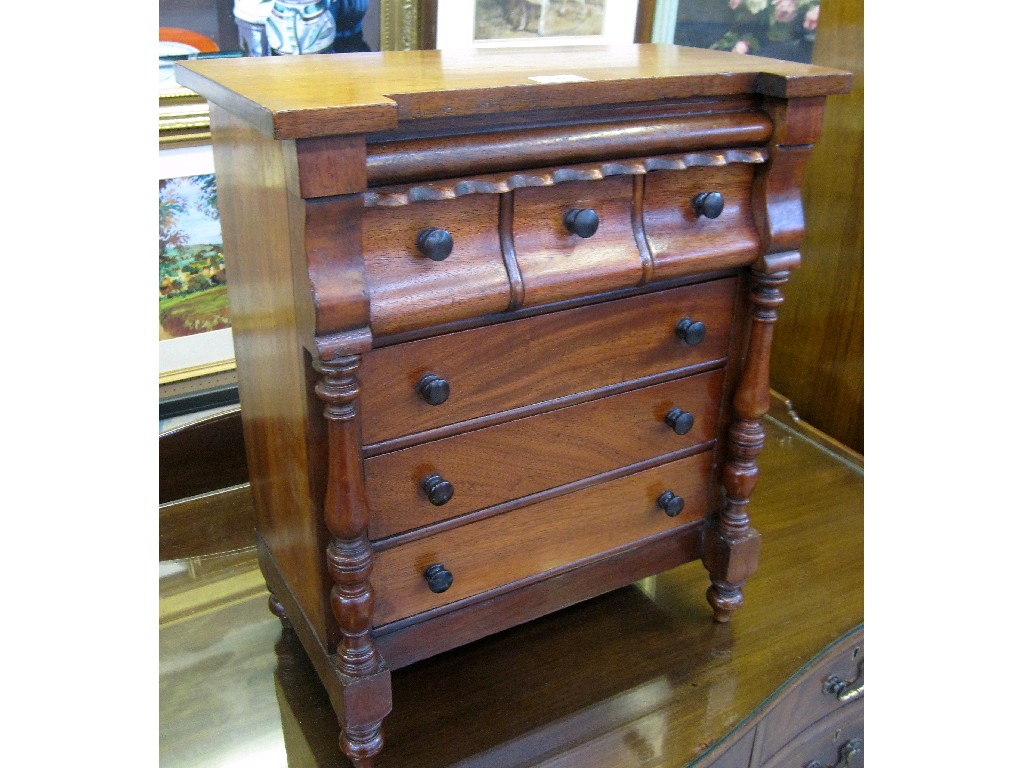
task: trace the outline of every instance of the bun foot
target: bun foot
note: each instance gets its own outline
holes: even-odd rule
[[[383,747],[383,741],[380,731],[381,721],[365,727],[350,726],[342,731],[339,741],[342,750],[351,762],[354,768],[374,768],[376,757]]]
[[[743,596],[740,586],[721,582],[713,582],[706,592],[706,597],[713,610],[713,619],[719,623],[727,623],[731,618],[733,612],[743,604]]]

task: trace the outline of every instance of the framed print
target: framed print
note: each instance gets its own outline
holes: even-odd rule
[[[436,48],[441,49],[476,47],[510,47],[634,43],[638,0],[437,0],[436,25]]]
[[[671,42],[679,45],[724,50],[806,63],[811,63],[821,0],[658,0],[654,36],[657,42]]]
[[[159,206],[159,352],[161,385],[234,369],[234,358],[227,298],[227,274],[224,262],[211,146],[163,148],[160,152]]]

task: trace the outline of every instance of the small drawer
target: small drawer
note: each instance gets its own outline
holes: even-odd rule
[[[631,225],[633,182],[632,176],[618,176],[595,181],[561,183],[550,187],[518,189],[514,193],[513,238],[516,257],[523,280],[525,306],[532,306],[639,285],[643,279],[642,263]]]
[[[784,693],[766,716],[761,755],[765,758],[772,757],[799,734],[807,725],[856,704],[860,706],[864,690],[864,635],[862,630],[842,640],[828,650],[800,676],[800,682],[791,690]]]
[[[541,574],[553,574],[560,569],[592,558],[620,551],[641,540],[705,517],[708,479],[712,464],[711,452],[706,452],[579,491],[487,518],[377,552],[370,581],[377,596],[373,623],[376,627]],[[657,501],[668,491],[684,500],[682,510],[670,517]],[[428,571],[435,586],[428,583]]]
[[[864,752],[865,746],[864,701],[858,701],[818,721],[798,734],[794,738],[771,757],[760,763],[760,768],[848,768],[863,768],[865,761]]]
[[[498,195],[470,195],[452,200],[414,203],[393,208],[373,207],[364,210],[362,226],[367,290],[369,295],[371,328],[374,334],[385,335],[506,310],[511,302],[511,288],[498,238]]]
[[[709,441],[714,438],[723,377],[722,369],[521,419],[366,459],[364,469],[369,502],[371,539],[377,539],[515,499]]]
[[[679,171],[656,171],[646,175],[644,191],[644,226],[654,265],[654,279],[659,280],[716,269],[736,267],[752,263],[758,256],[759,241],[751,210],[751,187],[756,165],[737,163],[719,167],[697,167]],[[704,194],[700,204],[695,204],[695,199]],[[720,201],[720,212],[715,206]]]
[[[632,297],[376,349],[365,355],[360,371],[363,443],[373,444],[480,417],[601,388],[726,357],[737,281],[735,277]],[[678,334],[681,320],[700,325],[701,333]],[[434,380],[433,392],[424,385]]]

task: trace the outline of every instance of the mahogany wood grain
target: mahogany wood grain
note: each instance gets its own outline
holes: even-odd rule
[[[370,458],[363,463],[370,506],[370,539],[377,539],[585,478],[714,439],[723,373],[719,370],[584,403]],[[437,473],[455,487],[455,495],[444,506],[431,505],[421,485],[423,478]],[[694,415],[693,427],[683,435],[677,435],[665,421],[666,414],[676,406]]]
[[[696,167],[680,171],[659,171],[648,174],[645,183],[643,210],[644,229],[654,262],[654,274],[657,280],[719,268],[743,266],[754,262],[758,254],[759,242],[752,215],[750,199],[752,181],[756,166],[736,163],[721,167],[706,168]],[[692,201],[698,193],[716,191],[723,195],[725,206],[718,218],[710,219],[696,214]]]
[[[520,171],[559,163],[570,164],[647,155],[671,154],[689,150],[752,146],[763,143],[772,133],[771,121],[761,112],[688,115],[645,119],[633,112],[628,119],[568,126],[537,127],[450,137],[440,146],[435,138],[421,138],[368,145],[366,171],[370,186],[395,184],[508,170]]]
[[[711,624],[703,598],[707,576],[696,562],[666,571],[663,558],[649,565],[654,577],[554,613],[556,577],[517,602],[510,595],[471,607],[481,613],[447,613],[426,633],[393,640],[378,636],[378,646],[393,668],[394,711],[385,719],[383,760],[392,768],[494,768],[550,767],[623,768],[622,753],[609,748],[630,744],[645,751],[647,768],[707,767],[722,739],[754,726],[764,701],[833,640],[863,621],[863,472],[769,418],[757,502],[758,526],[764,535],[762,566],[746,586],[748,603],[731,624]],[[265,594],[231,599],[212,609],[187,611],[180,620],[160,625],[160,762],[214,768],[220,756],[264,749],[287,750],[289,763],[314,768],[338,768],[345,760],[338,747],[335,716],[310,654],[267,612]],[[224,557],[196,562],[186,596],[197,602],[220,580],[212,568]],[[507,624],[509,613],[532,610],[531,622],[465,645],[478,627]],[[405,652],[433,657],[410,666],[396,662]],[[689,560],[684,543],[671,541],[672,558]],[[616,583],[616,572],[593,577],[597,586]],[[456,651],[442,654],[433,644],[450,640]],[[161,604],[174,579],[160,579]],[[218,649],[217,664],[195,649]],[[260,577],[250,553],[249,569],[257,583]],[[224,701],[245,701],[245,707],[225,707]],[[575,587],[558,590],[568,600]],[[472,720],[473,727],[448,727]]]
[[[536,580],[602,555],[606,556],[642,540],[703,517],[706,510],[706,479],[711,467],[710,454],[706,452],[600,485],[456,528],[378,553],[371,581],[378,596],[373,621],[375,627],[518,582]],[[440,595],[429,591],[422,573],[433,563],[442,563],[455,576],[452,586]],[[671,518],[657,505],[657,498],[668,489],[685,499],[685,507],[679,515]]]
[[[778,323],[776,350],[773,354],[772,386],[790,398],[801,418],[858,452],[864,451],[864,7],[858,0],[832,0],[822,9],[814,51],[815,63],[852,70],[855,82],[851,93],[828,100],[819,144],[807,165],[803,186],[806,220],[806,239],[801,249],[805,257],[799,276],[787,290],[787,301]]]
[[[454,200],[418,203],[398,209],[370,208],[363,212],[363,240],[367,287],[370,304],[370,326],[375,334],[389,334],[505,310],[511,304],[511,287],[499,239],[499,199],[497,195],[472,195]],[[417,235],[429,226],[446,230],[452,235],[453,251],[442,261],[433,261],[416,248]]]
[[[863,697],[865,636],[862,630],[845,637],[834,645],[827,654],[801,671],[797,680],[787,691],[772,702],[765,717],[759,744],[759,756],[763,761],[772,758],[790,742],[800,737],[800,733],[806,726],[849,706]],[[840,681],[846,686],[841,692],[827,690],[830,677]]]
[[[728,346],[735,278],[730,278],[559,312],[373,350],[364,360],[361,373],[363,384],[362,409],[364,441],[372,443],[521,406],[721,358]],[[427,405],[416,393],[416,383],[427,373],[439,374],[449,382],[452,393],[446,402],[438,406]],[[675,337],[675,323],[687,316],[704,321],[708,336],[697,346],[689,346]]]
[[[619,103],[754,93],[787,98],[843,92],[851,86],[847,72],[718,51],[652,44],[636,46],[573,46],[554,49],[521,49],[514,58],[501,49],[393,52],[206,60],[177,64],[177,82],[252,123],[268,137],[285,139],[358,133],[395,127],[400,120],[496,113],[528,109],[573,107],[590,103]],[[584,82],[539,84],[529,78],[568,72],[588,79]]]
[[[309,329],[312,317],[299,318],[293,283],[293,262],[305,263],[305,253],[294,253],[287,217],[265,215],[269,211],[287,211],[297,198],[290,193],[282,146],[265,138],[249,124],[211,104],[214,159],[218,185],[218,202],[227,267],[231,276],[228,288],[247,459],[258,527],[286,577],[293,585],[316,634],[326,644],[333,631],[328,603],[329,581],[325,567],[308,553],[325,551],[328,539],[312,483],[318,464],[315,447],[308,443],[305,425],[321,418],[310,400],[303,353],[295,340]]]
[[[568,182],[551,187],[518,189],[513,194],[513,235],[516,257],[524,282],[524,306],[547,304],[575,296],[588,295],[641,284],[644,276],[643,266],[633,233],[632,222],[633,183],[631,177],[619,176],[592,182]],[[599,218],[598,230],[590,237],[584,238],[568,231],[562,219],[572,209],[593,209]]]
[[[323,415],[327,422],[328,461],[326,490],[323,507],[325,523],[332,537],[326,553],[326,566],[333,582],[330,594],[331,610],[342,634],[331,660],[343,677],[343,696],[348,700],[341,723],[340,746],[355,766],[369,765],[384,746],[379,727],[390,708],[390,678],[387,668],[370,635],[370,623],[375,610],[375,594],[369,583],[374,558],[367,537],[368,513],[359,453],[360,437],[355,402],[360,390],[355,376],[360,356],[351,355],[327,362],[317,360],[314,367],[322,377],[315,391],[324,404]],[[369,685],[372,696],[359,696],[356,692]]]

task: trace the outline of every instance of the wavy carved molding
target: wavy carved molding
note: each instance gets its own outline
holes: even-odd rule
[[[682,170],[693,167],[722,166],[735,163],[759,164],[768,161],[768,151],[761,149],[733,149],[722,151],[708,151],[588,164],[501,175],[491,175],[465,179],[458,179],[373,190],[363,193],[364,207],[397,207],[417,202],[449,200],[471,194],[500,194],[527,187],[544,187],[572,181],[594,181],[614,176],[643,174],[660,170]]]

